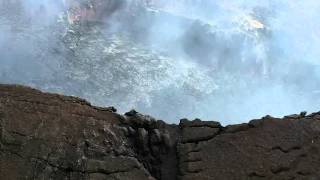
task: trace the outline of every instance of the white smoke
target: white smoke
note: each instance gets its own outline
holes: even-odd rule
[[[172,7],[161,9],[191,19],[197,20],[201,23],[209,26],[215,37],[211,44],[210,58],[198,56],[197,63],[211,66],[215,71],[212,77],[220,88],[203,100],[189,102],[183,97],[186,103],[193,103],[197,109],[188,110],[183,113],[188,117],[223,120],[224,123],[235,123],[269,114],[276,116],[280,116],[305,110],[312,111],[318,111],[320,106],[318,101],[320,80],[319,55],[320,49],[319,40],[320,24],[317,13],[320,9],[320,2],[314,0],[302,1],[277,1],[271,0],[267,1],[220,1],[211,2],[203,0],[199,6],[191,5],[183,8],[179,7],[177,11]],[[156,42],[165,39],[161,34],[170,34],[185,33],[189,27],[181,22],[164,26],[172,20],[161,17],[154,23],[157,30],[151,36],[149,41]],[[176,47],[173,51],[179,51],[178,55],[184,57],[191,57],[185,55],[190,49],[185,52],[181,51],[181,46],[185,46],[184,42],[165,42],[165,46]],[[198,44],[191,40],[190,47],[196,49]],[[214,66],[218,60],[221,66]],[[207,33],[203,31],[196,32],[196,34]],[[192,56],[190,59],[195,60]]]
[[[12,24],[15,22],[0,17],[0,82],[26,84],[47,90],[85,97],[95,104],[107,106],[114,105],[123,112],[132,108],[175,123],[181,118],[200,118],[206,120],[218,120],[226,124],[243,122],[253,118],[258,118],[267,114],[278,116],[305,111],[318,111],[320,107],[320,59],[320,21],[318,13],[320,9],[320,2],[316,0],[294,1],[284,0],[278,1],[274,0],[254,1],[236,0],[230,1],[226,0],[210,1],[203,0],[185,1],[159,1],[148,7],[146,11],[138,9],[132,14],[126,12],[133,10],[134,0],[125,8],[115,12],[107,18],[106,35],[130,32],[135,36],[134,48],[139,49],[138,44],[143,44],[148,48],[148,52],[163,52],[165,60],[144,53],[145,51],[124,49],[123,40],[104,48],[101,53],[125,52],[130,55],[124,59],[127,64],[119,63],[113,65],[135,70],[133,82],[129,79],[116,81],[116,87],[124,88],[136,82],[136,87],[127,92],[128,99],[114,91],[107,91],[108,88],[101,85],[105,82],[111,82],[110,78],[117,78],[117,74],[112,74],[109,69],[111,65],[103,67],[94,63],[101,60],[90,50],[101,41],[84,43],[82,48],[88,60],[81,64],[72,67],[74,80],[69,79],[63,76],[69,72],[63,69],[69,60],[51,29],[62,17],[66,9],[61,1],[47,0],[43,1],[33,0],[23,0],[23,9],[28,15],[29,37],[19,34]],[[75,83],[74,79],[86,79],[92,83],[100,85],[95,94],[90,91],[87,84]],[[154,64],[142,61],[137,62],[131,55],[135,51],[141,53],[138,58],[148,57]],[[161,78],[150,79],[150,69],[157,71],[154,67],[159,67]],[[93,81],[88,74],[96,74],[97,80]],[[4,11],[0,6],[0,15]],[[122,18],[128,14],[131,18]],[[55,88],[59,84],[61,88]],[[158,58],[155,62],[153,58]],[[95,70],[100,72],[90,72]]]

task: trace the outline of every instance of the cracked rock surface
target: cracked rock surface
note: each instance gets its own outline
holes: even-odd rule
[[[86,101],[78,98],[46,93],[26,87],[13,85],[0,85],[0,179],[8,180],[23,179],[65,179],[76,180],[80,179],[133,180],[178,180],[249,179],[320,179],[320,113],[308,114],[304,112],[294,115],[290,115],[280,119],[269,116],[257,120],[253,120],[246,124],[232,125],[224,127],[217,122],[208,122],[197,119],[193,121],[182,119],[179,125],[171,125],[164,122],[139,113],[133,110],[123,115],[117,114],[115,108],[102,108],[93,106]]]

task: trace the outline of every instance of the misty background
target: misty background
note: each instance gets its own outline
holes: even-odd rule
[[[239,123],[264,116],[268,114],[278,117],[303,111],[311,112],[320,110],[320,17],[320,2],[316,0],[297,1],[277,0],[252,1],[236,0],[231,1],[221,0],[184,0],[169,2],[158,0],[150,4],[134,0],[109,0],[106,6],[93,18],[86,14],[86,21],[73,20],[70,15],[70,6],[66,1],[50,0],[0,0],[0,83],[21,84],[31,86],[46,91],[82,97],[99,106],[115,106],[121,113],[134,109],[144,114],[148,114],[171,123],[178,123],[181,118],[212,120],[220,121],[224,124]],[[88,8],[95,9],[91,3],[99,0],[82,0]]]

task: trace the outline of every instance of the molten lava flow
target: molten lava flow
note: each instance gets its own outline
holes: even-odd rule
[[[183,0],[172,2],[161,0],[62,0],[65,7],[68,11],[68,15],[69,23],[73,23],[77,21],[100,21],[105,18],[109,16],[114,12],[120,8],[124,8],[129,11],[142,10],[139,8],[150,8],[160,10],[164,10],[170,12],[184,11],[192,12],[193,10],[188,7],[185,3],[194,3],[194,1],[190,1]]]
[[[244,16],[244,20],[248,28],[253,29],[264,29],[265,27],[265,25],[260,21],[251,16]]]
[[[106,18],[107,18],[113,14],[113,13],[121,8],[126,8],[132,10],[136,9],[136,7],[143,7],[152,6],[152,3],[153,4],[151,0],[63,0],[63,3],[68,12],[68,17],[69,23],[73,24],[74,22],[79,21],[92,21],[101,21]]]
[[[82,2],[84,1],[68,0],[63,0],[64,4],[67,9],[68,20],[70,24],[72,24],[77,21],[95,21],[96,19],[96,12],[90,1]]]

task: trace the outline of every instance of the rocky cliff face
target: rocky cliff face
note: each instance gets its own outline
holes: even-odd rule
[[[27,87],[7,85],[0,85],[0,176],[2,180],[21,179],[80,179],[149,180],[153,179],[172,180],[178,179],[183,180],[195,179],[199,180],[220,179],[316,179],[320,178],[320,113],[292,115],[279,119],[268,116],[258,120],[253,120],[246,124],[234,125],[223,127],[217,122],[213,122],[181,120],[180,125],[169,125],[162,121],[131,111],[123,115],[117,114],[114,108],[106,108],[94,107],[84,100],[77,98],[45,93]]]

